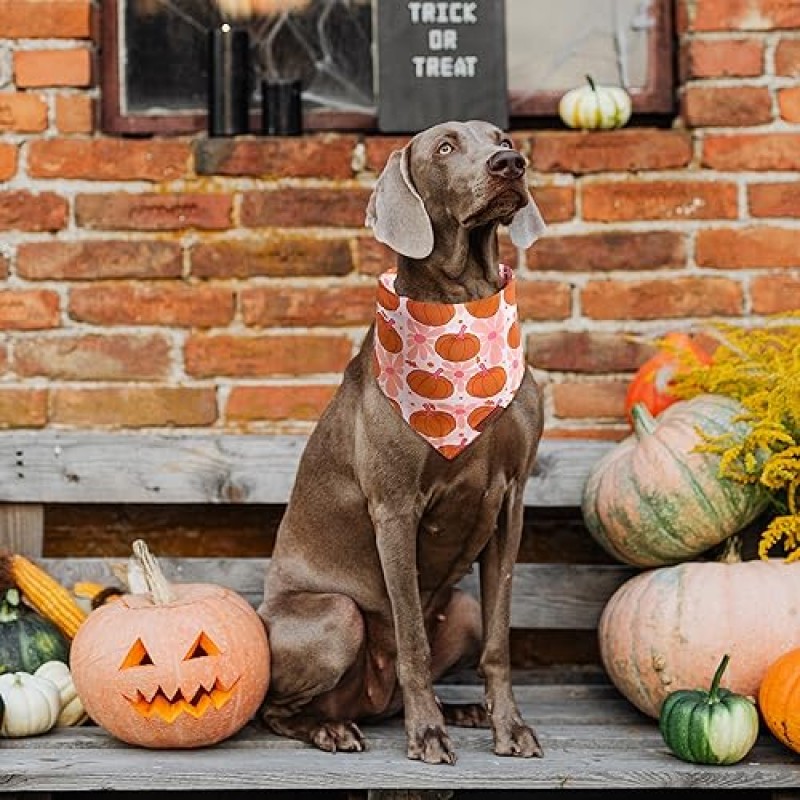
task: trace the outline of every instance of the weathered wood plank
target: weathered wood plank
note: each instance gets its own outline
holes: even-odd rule
[[[512,609],[512,625],[518,628],[588,630],[595,628],[605,603],[616,588],[636,571],[631,568],[615,565],[518,564],[515,569]],[[161,558],[165,573],[172,579],[181,582],[212,582],[222,584],[239,592],[255,606],[260,602],[263,591],[263,578],[267,559],[235,558],[227,559]],[[79,580],[97,580],[101,582],[113,582],[112,564],[122,559],[59,559],[42,559],[43,565],[67,587]],[[461,586],[476,596],[479,592],[477,574],[471,574],[462,581]]]
[[[44,510],[42,505],[37,503],[25,504],[8,503],[0,505],[0,548],[30,556],[39,556],[43,551],[44,529]]]
[[[65,433],[44,431],[33,433],[0,433],[0,501],[23,503],[285,503],[288,499],[306,436],[223,435],[209,434]],[[528,505],[551,506],[577,506],[590,466],[613,445],[607,442],[544,440],[541,445],[539,458],[526,488],[525,500]]]

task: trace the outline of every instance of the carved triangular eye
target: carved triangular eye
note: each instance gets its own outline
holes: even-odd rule
[[[190,649],[184,660],[188,660],[202,657],[219,655],[221,651],[216,645],[205,633],[201,632],[197,639]]]
[[[153,664],[153,662],[141,639],[137,639],[129,651],[122,663],[120,669]]]

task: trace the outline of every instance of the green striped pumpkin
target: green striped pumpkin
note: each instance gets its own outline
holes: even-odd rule
[[[765,508],[767,496],[756,484],[744,485],[718,477],[719,455],[694,451],[702,441],[698,428],[710,435],[741,432],[744,423],[734,420],[742,409],[735,400],[716,395],[704,395],[672,406],[654,419],[642,404],[632,410],[635,431],[595,465],[583,490],[582,511],[587,528],[601,546],[620,561],[642,567],[663,566],[691,559],[740,530]]]

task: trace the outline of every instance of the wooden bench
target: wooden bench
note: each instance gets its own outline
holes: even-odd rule
[[[18,793],[129,791],[264,791],[339,790],[338,796],[379,798],[446,797],[473,789],[472,797],[493,797],[501,790],[676,790],[688,796],[699,790],[740,790],[747,796],[786,800],[800,797],[800,759],[765,734],[745,762],[731,767],[706,768],[682,763],[667,752],[654,722],[642,716],[607,683],[598,669],[559,668],[518,675],[515,692],[527,717],[536,727],[546,753],[544,759],[528,760],[495,757],[487,730],[451,729],[460,759],[455,766],[431,766],[407,760],[401,721],[365,728],[370,750],[362,754],[330,755],[270,734],[253,724],[225,743],[200,751],[151,751],[125,746],[95,727],[56,730],[42,737],[0,741],[0,791]],[[184,435],[18,432],[0,434],[0,546],[35,557],[68,586],[76,579],[110,580],[109,558],[43,558],[44,510],[63,504],[285,504],[305,438],[286,436]],[[521,630],[592,632],[608,595],[634,570],[609,562],[600,564],[562,563],[521,563],[516,567],[512,625]],[[577,507],[588,468],[612,445],[597,442],[545,441],[525,495],[528,508]],[[172,558],[163,560],[167,574],[177,580],[222,582],[258,603],[265,558]],[[474,675],[438,687],[444,700],[479,699],[482,691]],[[476,592],[472,575],[464,584]],[[149,542],[158,554],[158,541]]]

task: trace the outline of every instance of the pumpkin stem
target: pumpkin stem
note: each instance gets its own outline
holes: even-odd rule
[[[721,563],[732,564],[741,562],[741,549],[742,543],[741,538],[737,535],[729,537],[724,543],[722,552],[718,560]]]
[[[157,560],[152,554],[144,541],[140,539],[133,542],[133,556],[136,562],[141,568],[148,589],[156,605],[167,605],[173,600],[173,596],[170,585],[166,579]]]
[[[585,77],[590,87],[593,92],[596,92],[596,85],[594,81],[591,76],[587,74]]]
[[[642,438],[646,435],[650,435],[654,433],[658,424],[655,419],[646,406],[642,403],[636,403],[631,411],[631,415],[633,422],[634,431],[638,439]]]
[[[0,605],[0,623],[15,622],[19,617],[19,613],[20,599],[19,592],[15,587],[7,590]]]
[[[708,703],[711,704],[718,702],[718,692],[721,679],[728,665],[730,658],[729,654],[725,654],[719,664],[714,675],[709,692]]]

